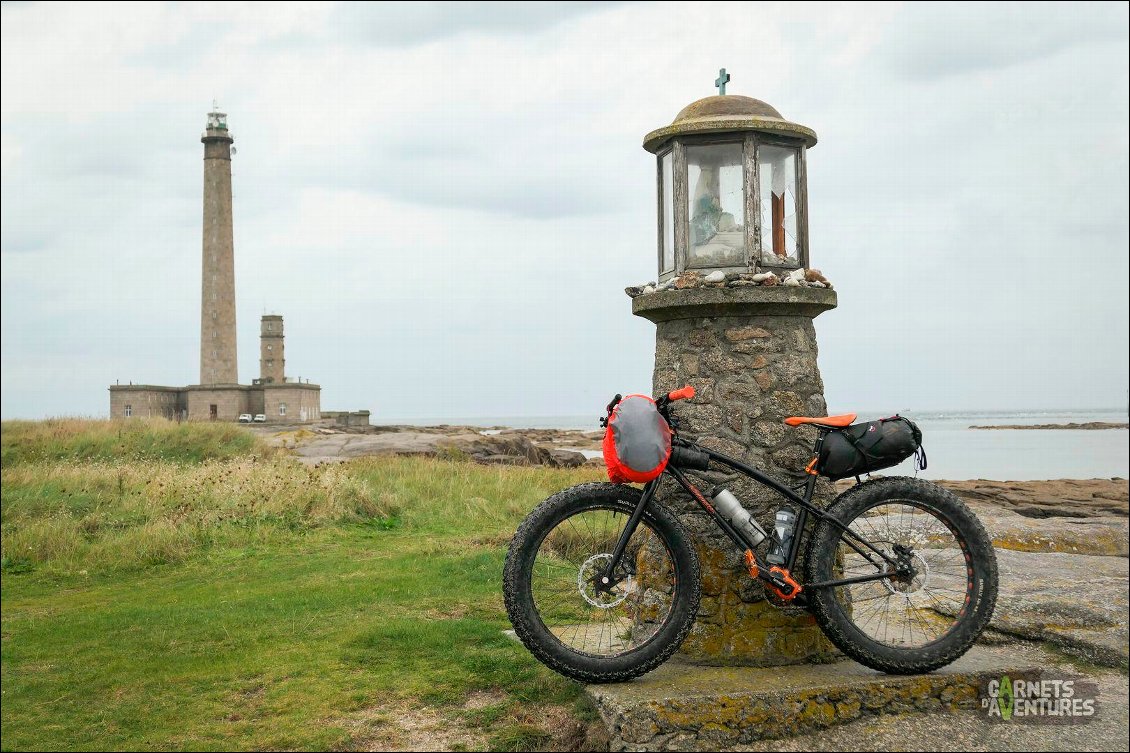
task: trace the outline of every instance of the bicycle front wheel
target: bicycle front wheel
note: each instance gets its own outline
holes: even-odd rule
[[[506,607],[517,636],[540,661],[561,674],[585,682],[614,682],[627,680],[654,669],[678,649],[693,625],[700,596],[699,560],[680,522],[666,507],[652,500],[632,537],[610,584],[601,582],[619,538],[640,499],[640,490],[630,486],[595,482],[566,489],[545,500],[523,521],[511,542],[504,568],[503,584]]]
[[[911,674],[931,671],[951,663],[967,651],[987,625],[995,607],[998,577],[996,560],[990,537],[974,514],[952,492],[922,479],[893,477],[869,481],[849,489],[827,509],[830,516],[846,526],[848,531],[824,518],[813,530],[806,575],[807,583],[884,576],[836,586],[812,587],[806,590],[812,612],[825,634],[845,654],[871,668],[894,674]]]

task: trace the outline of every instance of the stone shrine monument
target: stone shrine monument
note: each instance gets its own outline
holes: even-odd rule
[[[698,395],[677,408],[681,431],[706,446],[737,458],[793,486],[803,484],[816,430],[785,427],[782,420],[789,415],[826,415],[813,319],[837,304],[836,293],[818,271],[809,269],[806,151],[817,143],[815,131],[786,119],[770,105],[754,98],[723,93],[729,77],[723,69],[716,84],[721,93],[688,104],[669,125],[650,132],[643,147],[656,156],[658,198],[657,283],[629,289],[633,313],[657,324],[653,392],[656,396],[690,383]],[[770,603],[761,583],[751,579],[739,552],[686,492],[668,478],[658,493],[694,535],[702,565],[703,593],[697,621],[681,650],[686,657],[703,663],[769,665],[826,660],[834,651],[805,611]],[[784,498],[744,477],[710,472],[704,490],[723,482],[768,531]],[[824,505],[834,496],[830,483],[820,480],[814,500]]]

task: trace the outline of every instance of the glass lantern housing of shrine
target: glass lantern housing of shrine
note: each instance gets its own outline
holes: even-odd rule
[[[742,133],[729,135],[674,138],[657,156],[658,230],[659,276],[660,282],[686,270],[735,272],[766,271],[785,272],[808,265],[805,175],[805,146],[803,141],[762,134]]]

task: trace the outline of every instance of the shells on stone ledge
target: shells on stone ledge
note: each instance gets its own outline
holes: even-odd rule
[[[815,284],[813,286],[825,287],[831,289],[832,285],[822,273],[819,269],[807,269],[805,272],[805,281]]]
[[[686,271],[680,277],[676,278],[675,287],[679,289],[683,289],[702,286],[703,279],[701,274],[695,271]]]
[[[673,277],[661,283],[652,282],[625,288],[625,293],[633,298],[651,293],[675,289],[710,288],[721,288],[725,287],[740,288],[761,286],[770,287],[778,285],[832,289],[832,285],[819,270],[798,268],[786,274],[783,278],[772,272],[736,272],[724,273],[719,269],[704,275],[697,271],[689,270],[677,277]]]

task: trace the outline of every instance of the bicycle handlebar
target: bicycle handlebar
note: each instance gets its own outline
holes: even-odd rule
[[[695,388],[691,385],[687,385],[680,389],[672,391],[660,397],[655,400],[656,406],[663,415],[669,417],[668,410],[668,406],[674,401],[693,398],[696,393]],[[606,415],[599,420],[602,427],[606,427],[616,406],[621,402],[622,396],[618,393],[606,407]]]
[[[690,399],[694,397],[696,393],[695,388],[691,385],[687,385],[680,389],[669,392],[666,397],[669,402],[685,399]]]

